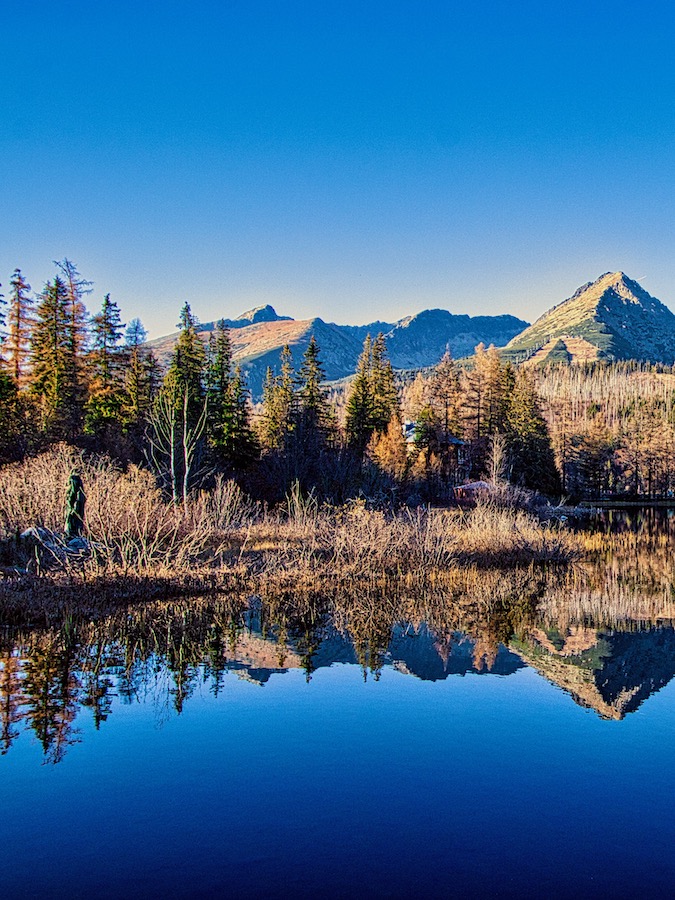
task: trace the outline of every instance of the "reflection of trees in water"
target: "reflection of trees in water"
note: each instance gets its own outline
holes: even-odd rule
[[[68,622],[60,631],[41,634],[33,644],[23,669],[23,690],[25,717],[41,744],[46,760],[59,763],[69,746],[77,742],[79,734],[74,727],[81,685],[74,630]]]
[[[264,597],[223,597],[152,603],[111,611],[95,620],[70,618],[50,630],[7,633],[0,647],[0,747],[5,754],[23,729],[34,732],[48,761],[57,763],[82,734],[75,725],[78,714],[89,713],[96,729],[109,718],[115,704],[150,700],[162,717],[180,713],[200,682],[218,696],[230,671],[263,684],[272,672],[302,669],[308,681],[316,669],[334,661],[355,662],[379,679],[383,666],[393,661],[391,647],[420,634],[426,642],[419,652],[439,656],[445,668],[458,647],[458,634],[469,637],[474,671],[490,671],[505,646],[570,692],[578,702],[594,706],[601,715],[620,717],[668,681],[675,644],[666,634],[658,641],[643,640],[640,651],[629,642],[631,633],[657,628],[675,618],[672,590],[674,575],[669,540],[655,531],[641,536],[630,530],[610,539],[601,530],[589,536],[589,561],[568,571],[543,573],[540,569],[489,571],[466,569],[422,590],[415,583],[372,580],[347,595],[307,591],[270,593]],[[632,676],[627,676],[616,656],[630,661]],[[624,643],[612,635],[626,634]]]
[[[23,705],[24,701],[21,674],[21,662],[16,648],[9,648],[0,651],[0,664],[2,668],[0,672],[0,725],[1,729],[0,740],[0,751],[4,756],[19,734],[18,724],[24,718]]]

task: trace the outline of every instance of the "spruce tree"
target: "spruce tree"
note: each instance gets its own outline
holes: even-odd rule
[[[180,333],[170,360],[169,366],[153,408],[148,436],[153,465],[171,493],[174,501],[187,504],[189,492],[197,481],[206,432],[208,407],[204,384],[206,356],[204,346],[197,331],[197,321],[186,302],[181,312],[179,325]]]
[[[561,489],[560,477],[558,472],[547,426],[540,408],[540,403],[533,375],[527,370],[521,368],[517,374],[507,413],[507,440],[509,455],[509,477],[512,482],[549,494],[559,493]]]
[[[121,321],[119,308],[115,302],[110,300],[110,295],[106,294],[103,301],[101,311],[92,318],[92,348],[89,355],[89,364],[90,376],[85,431],[94,434],[100,434],[102,429],[114,426],[121,427],[121,413],[124,403],[123,367],[124,357],[120,344],[124,327]]]
[[[332,426],[332,417],[325,390],[322,385],[325,377],[323,367],[319,357],[320,349],[313,334],[303,356],[303,361],[298,373],[299,429],[303,446],[307,449],[318,448],[325,443]]]
[[[57,438],[68,437],[74,409],[77,399],[77,391],[70,362],[71,353],[69,303],[67,288],[62,279],[57,276],[52,282],[48,283],[39,298],[36,321],[33,329],[31,345],[32,391],[38,400],[41,416],[41,428]]]
[[[347,442],[349,446],[359,450],[364,450],[367,445],[372,433],[372,424],[374,413],[374,405],[371,384],[372,352],[372,342],[369,334],[364,340],[364,346],[357,365],[357,369],[346,404],[346,419],[345,426]]]
[[[139,439],[150,412],[159,381],[159,366],[151,350],[143,346],[148,336],[139,318],[134,318],[127,327],[125,337],[124,356],[125,360],[124,383],[125,395],[122,415],[125,428]]]
[[[207,370],[208,418],[209,441],[216,458],[236,468],[244,467],[256,456],[257,448],[250,421],[247,390],[240,367],[232,371],[232,351],[229,331],[221,319],[211,337]]]
[[[295,378],[292,355],[289,345],[285,345],[281,354],[280,374],[276,377],[269,366],[263,386],[263,410],[260,433],[263,446],[268,449],[285,449],[288,445],[290,436],[297,425],[297,399],[295,389]]]
[[[26,386],[28,362],[30,352],[31,330],[35,320],[33,312],[34,299],[30,296],[31,287],[24,278],[20,270],[16,268],[10,281],[10,289],[9,305],[7,317],[7,335],[5,347],[9,372],[20,389]]]
[[[259,448],[255,435],[251,426],[249,396],[244,377],[240,366],[236,366],[231,384],[231,416],[225,436],[225,454],[235,469],[247,467],[259,454]]]
[[[385,339],[383,334],[379,333],[372,346],[370,381],[373,403],[371,426],[374,431],[383,434],[387,431],[392,416],[397,416],[400,420],[400,411],[398,395],[391,363],[387,357]]]
[[[103,389],[108,389],[118,382],[121,364],[120,344],[125,327],[121,320],[120,310],[117,304],[110,299],[110,294],[106,294],[103,300],[101,311],[92,317],[92,350],[90,357],[93,377],[99,381]]]
[[[172,393],[176,394],[176,402],[187,411],[188,422],[200,417],[204,404],[205,392],[204,383],[206,356],[204,345],[197,331],[198,322],[187,301],[182,308],[178,325],[180,333],[171,357],[165,382]]]
[[[400,416],[399,401],[392,368],[386,354],[385,336],[381,332],[373,343],[367,335],[347,403],[346,416],[346,432],[348,444],[363,451],[374,433],[383,434],[387,431],[392,416]]]

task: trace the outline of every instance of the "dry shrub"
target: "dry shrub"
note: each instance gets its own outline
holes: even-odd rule
[[[179,569],[189,564],[202,550],[209,533],[188,526],[185,509],[166,504],[151,474],[132,465],[125,473],[107,458],[86,456],[73,448],[60,444],[40,457],[6,467],[0,473],[0,521],[3,539],[37,525],[58,533],[63,530],[65,495],[69,475],[75,469],[81,474],[86,495],[85,534],[93,543],[96,552],[84,563],[89,570],[116,568],[124,571],[156,569],[162,567]]]
[[[543,525],[535,518],[522,510],[505,508],[497,504],[488,495],[479,499],[474,510],[467,514],[461,514],[462,526],[454,530],[458,555],[471,561],[486,565],[516,564],[533,560],[541,562],[564,562],[579,557],[580,547],[578,539],[568,531],[551,525]]]
[[[304,496],[296,483],[282,506],[272,513],[249,499],[233,481],[218,477],[213,490],[194,495],[184,507],[166,502],[150,473],[131,465],[125,472],[107,458],[86,456],[71,447],[59,446],[38,457],[0,470],[0,537],[6,538],[37,524],[56,532],[62,532],[66,486],[70,473],[76,468],[82,476],[86,495],[85,532],[93,547],[91,555],[63,561],[70,570],[93,574],[151,573],[169,577],[180,574],[235,571],[265,573],[266,579],[312,583],[312,579],[404,577],[425,578],[450,571],[458,565],[511,566],[534,561],[566,562],[578,555],[577,539],[566,531],[543,526],[523,510],[505,508],[488,496],[480,500],[472,511],[419,509],[398,511],[369,508],[364,501],[353,501],[340,507],[321,506],[313,495]]]

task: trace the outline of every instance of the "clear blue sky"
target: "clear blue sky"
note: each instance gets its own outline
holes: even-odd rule
[[[51,260],[68,256],[95,285],[91,307],[109,290],[128,320],[139,315],[154,336],[172,330],[185,298],[203,322],[268,302],[287,315],[356,323],[395,318],[433,305],[471,314],[512,312],[530,320],[606,270],[622,269],[675,309],[675,9],[668,3],[588,2],[330,2],[226,2],[39,2],[7,0],[2,4],[2,64],[0,80],[0,279],[5,286],[17,265],[37,289],[52,273]]]

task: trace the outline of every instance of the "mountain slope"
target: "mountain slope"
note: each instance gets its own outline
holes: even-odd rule
[[[511,316],[482,316],[454,315],[445,310],[428,310],[401,320],[395,324],[375,322],[365,326],[344,326],[324,322],[320,317],[298,321],[278,315],[271,306],[258,308],[224,324],[231,330],[234,361],[242,365],[253,397],[259,399],[268,365],[275,373],[279,370],[281,348],[289,343],[297,367],[313,334],[318,342],[327,379],[336,380],[354,374],[366,334],[384,332],[393,368],[404,369],[431,366],[437,364],[448,347],[456,358],[471,353],[479,342],[502,346],[528,323]],[[167,364],[177,338],[176,333],[147,342],[163,366]],[[197,326],[201,337],[206,342],[217,323],[213,322]]]
[[[505,355],[514,359],[527,359],[533,362],[544,362],[567,358],[576,361],[599,359],[631,359],[672,364],[675,360],[675,316],[663,303],[646,292],[637,282],[630,279],[623,272],[605,273],[594,282],[583,285],[567,300],[547,312],[507,344]]]
[[[527,325],[524,321],[510,315],[492,316],[481,316],[455,315],[446,310],[432,309],[400,320],[386,336],[389,355],[394,368],[403,369],[427,367],[437,364],[448,348],[455,359],[472,354],[479,343],[503,346]]]

